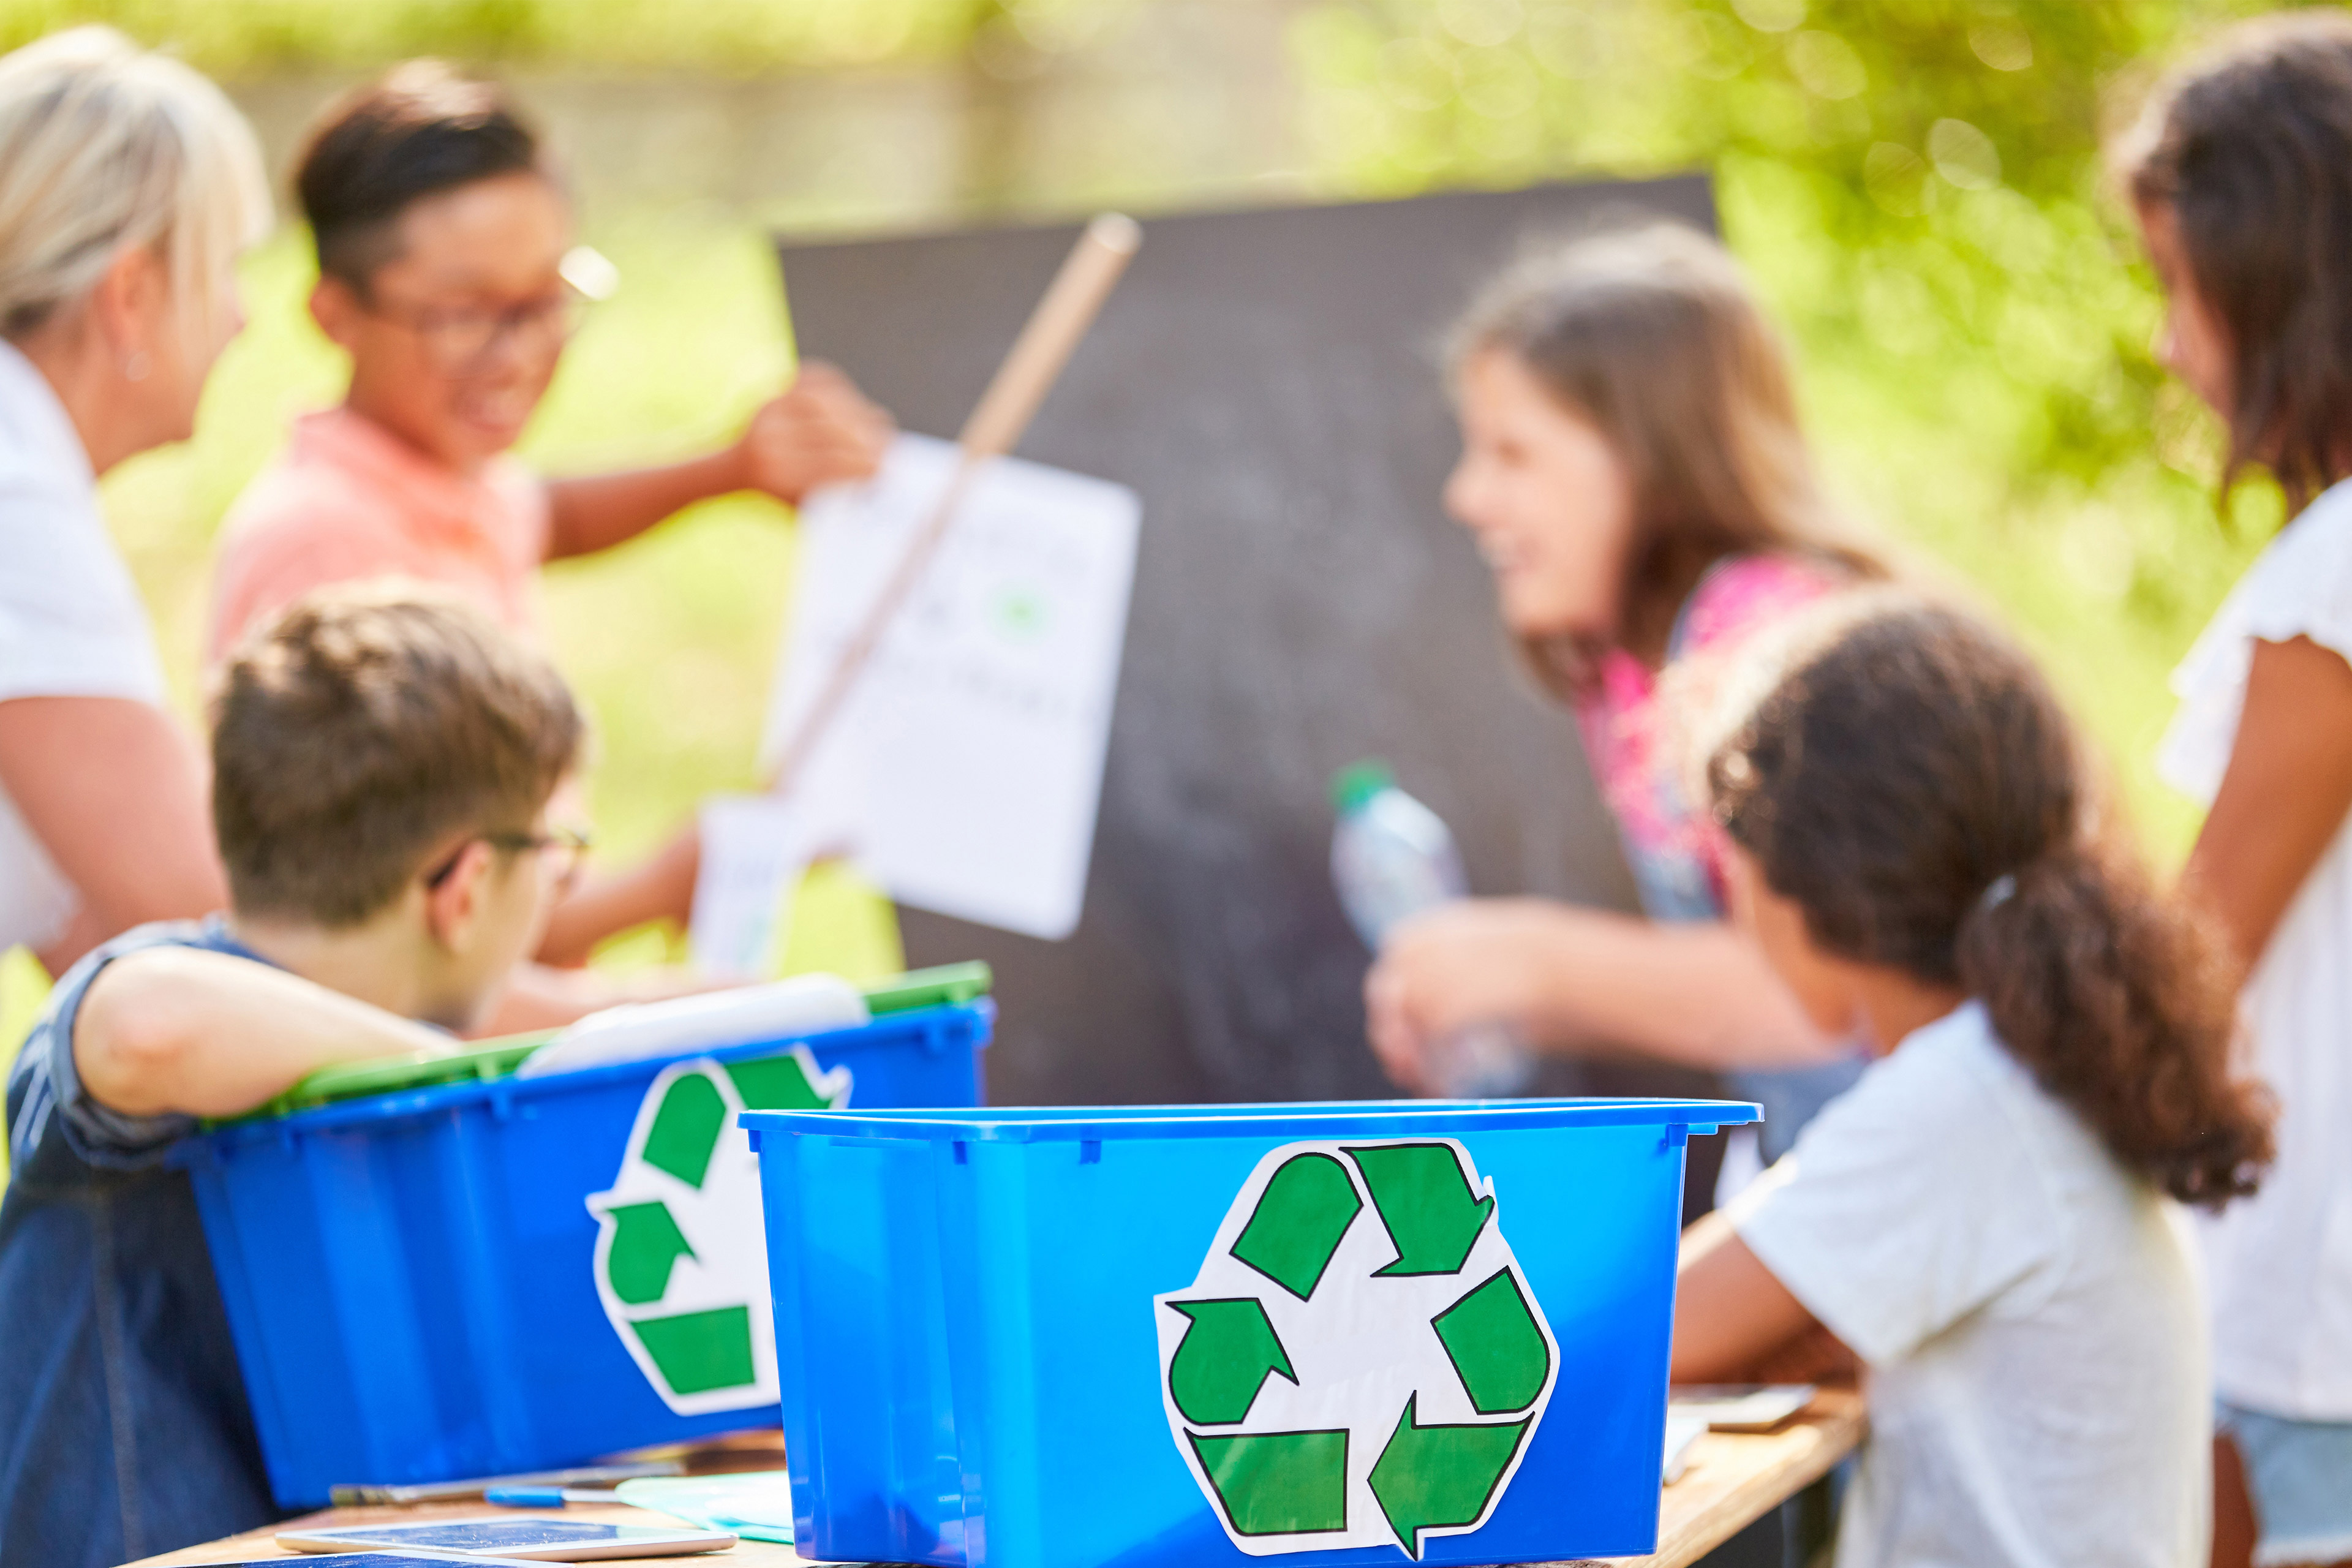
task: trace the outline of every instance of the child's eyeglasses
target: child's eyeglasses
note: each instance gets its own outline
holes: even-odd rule
[[[429,358],[443,371],[457,374],[478,368],[510,340],[520,337],[542,349],[558,349],[578,331],[591,300],[567,282],[548,294],[500,307],[486,305],[404,308],[379,301],[362,302],[369,313],[416,332]]]
[[[559,282],[547,293],[505,306],[397,307],[367,298],[367,289],[359,289],[361,306],[372,314],[417,332],[428,355],[445,373],[462,374],[477,369],[515,335],[528,333],[544,349],[560,349],[578,331],[591,304],[610,298],[620,281],[617,268],[594,248],[580,245],[565,254],[558,267]]]
[[[593,842],[593,834],[580,827],[558,826],[544,834],[490,832],[478,834],[458,844],[440,865],[426,876],[425,887],[436,890],[453,875],[467,848],[476,841],[512,853],[533,852],[543,854],[559,851],[563,858],[553,864],[554,879],[559,890],[567,891],[576,883]]]

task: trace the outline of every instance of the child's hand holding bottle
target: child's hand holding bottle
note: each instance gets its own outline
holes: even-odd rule
[[[1371,1040],[1386,1071],[1400,1086],[1443,1098],[1479,1099],[1509,1095],[1524,1089],[1534,1069],[1530,1053],[1505,1011],[1465,1018],[1436,1032],[1419,1027],[1404,1007],[1401,974],[1388,963],[1389,946],[1400,931],[1444,919],[1465,906],[1468,887],[1457,849],[1443,820],[1397,786],[1387,767],[1367,762],[1341,771],[1332,786],[1339,816],[1332,850],[1333,876],[1343,906],[1364,942],[1383,960],[1366,986]]]

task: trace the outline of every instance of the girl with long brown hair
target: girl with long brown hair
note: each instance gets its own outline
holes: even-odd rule
[[[1849,540],[1822,495],[1799,423],[1784,352],[1733,259],[1715,242],[1680,226],[1656,226],[1597,236],[1535,256],[1495,282],[1458,328],[1453,380],[1465,450],[1444,494],[1448,511],[1475,535],[1495,574],[1500,614],[1531,672],[1579,717],[1587,755],[1618,823],[1643,902],[1643,918],[1530,899],[1471,900],[1429,914],[1390,939],[1366,984],[1371,1041],[1392,1079],[1415,1090],[1433,1086],[1432,1058],[1459,1029],[1502,1021],[1541,1047],[1566,1052],[1614,1047],[1701,1068],[1809,1069],[1742,1074],[1736,1086],[1768,1104],[1767,1152],[1856,1071],[1843,1043],[1821,1038],[1746,942],[1724,924],[1717,845],[1665,757],[1663,692],[1705,681],[1760,626],[1880,568]]]
[[[2215,1564],[2352,1562],[2352,1167],[2342,1141],[2352,1110],[2352,17],[2317,9],[2252,24],[2162,86],[2123,159],[2131,198],[2169,304],[2162,353],[2171,369],[2223,418],[2229,441],[2222,495],[2248,470],[2267,470],[2296,514],[2243,577],[2174,678],[2182,706],[2161,758],[2168,778],[2210,805],[2184,879],[2221,921],[2242,974],[2258,1067],[2281,1100],[2277,1164],[2262,1194],[2204,1230],[2214,1299],[2219,1421]]]
[[[2252,1191],[2270,1148],[2265,1096],[2231,1074],[2232,1006],[2227,966],[2179,904],[2165,900],[2107,833],[2068,721],[2027,658],[1969,617],[1909,598],[1874,595],[1841,605],[1713,750],[1706,769],[1738,918],[1819,1028],[1859,1031],[1876,1060],[1762,1179],[1685,1236],[1672,1358],[1678,1383],[1748,1378],[1833,1337],[1867,1364],[1872,1436],[1844,1505],[1840,1563],[2193,1567],[2207,1552],[2210,1413],[2206,1323],[2182,1203],[2217,1208]]]

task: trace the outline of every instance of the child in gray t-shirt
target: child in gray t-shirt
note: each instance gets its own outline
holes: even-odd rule
[[[165,1156],[199,1118],[240,1115],[334,1061],[450,1049],[448,1030],[473,1025],[537,935],[580,837],[549,830],[549,804],[575,766],[583,724],[569,693],[547,663],[474,612],[446,602],[349,595],[299,603],[236,658],[215,709],[215,817],[235,908],[207,923],[143,927],[96,950],[64,975],[14,1067],[5,1096],[13,1178],[0,1208],[0,1568],[99,1568],[268,1522],[275,1511],[189,1181]]]

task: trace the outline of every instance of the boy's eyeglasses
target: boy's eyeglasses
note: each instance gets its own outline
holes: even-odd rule
[[[437,890],[454,873],[467,848],[476,841],[512,853],[560,851],[563,858],[555,867],[555,881],[560,891],[567,891],[576,883],[593,842],[593,835],[583,828],[562,826],[543,834],[507,832],[483,832],[459,843],[441,864],[426,876],[425,887]]]
[[[362,306],[371,314],[416,332],[428,356],[444,373],[459,374],[478,368],[511,340],[520,337],[548,350],[562,347],[579,330],[592,300],[567,280],[551,292],[501,307],[487,305],[404,308],[362,297]]]

